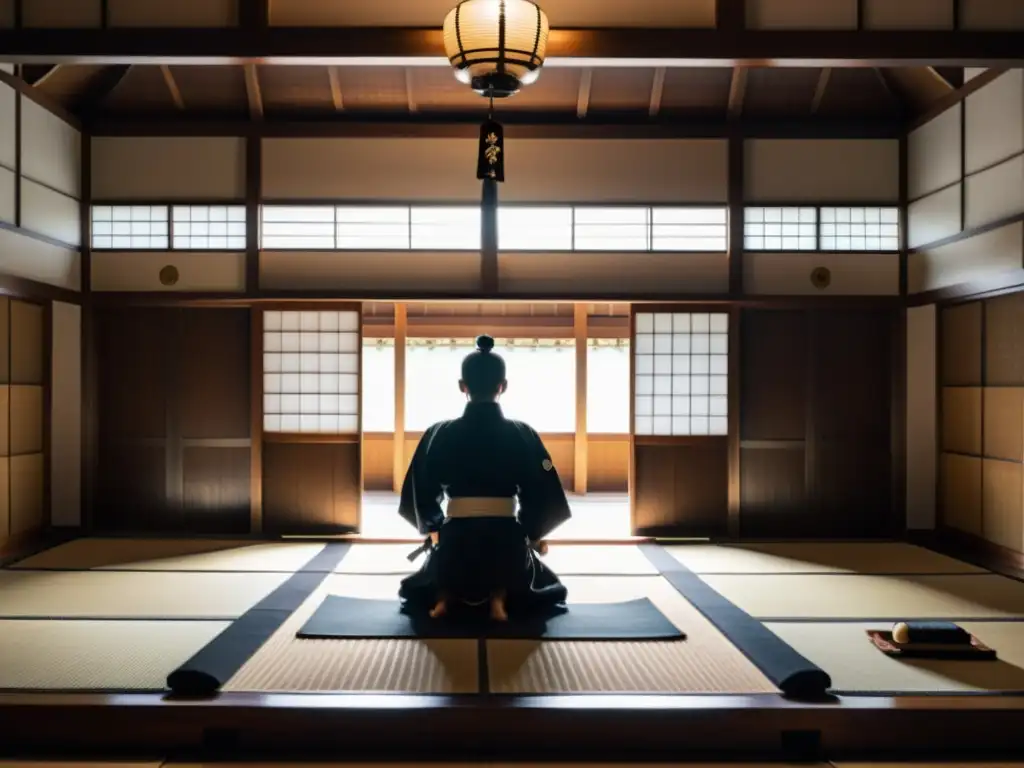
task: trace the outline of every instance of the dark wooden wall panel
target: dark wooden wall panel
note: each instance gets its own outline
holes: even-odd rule
[[[1024,292],[989,299],[985,302],[984,337],[985,344],[984,359],[984,382],[986,386],[1024,386]]]
[[[821,536],[850,537],[882,537],[898,534],[890,514],[891,502],[891,464],[887,440],[849,438],[840,440],[817,440],[814,454],[814,485],[816,497],[816,515],[809,533]]]
[[[263,446],[263,531],[278,534],[354,532],[358,524],[360,504],[360,451],[358,443],[342,444],[282,443],[265,442]]]
[[[168,348],[172,335],[170,324],[174,310],[162,308],[132,308],[128,309],[106,309],[96,313],[97,346],[99,427],[101,447],[108,439],[163,438],[166,434],[166,419],[168,392],[166,371]]]
[[[884,451],[889,452],[891,373],[890,340],[892,332],[891,315],[885,312],[831,310],[813,312],[810,319],[814,341],[813,379],[813,422],[816,436],[823,438],[841,438],[868,435],[884,439]]]
[[[246,310],[190,309],[181,315],[180,397],[181,417],[181,433],[183,438],[248,438],[250,433],[250,363],[249,314]]]
[[[805,454],[802,444],[793,447],[781,448],[749,448],[741,450],[741,510],[740,533],[742,537],[801,535],[806,517],[807,498],[805,484]]]
[[[249,529],[250,314],[248,309],[150,308],[104,308],[96,312],[98,388],[98,457],[94,527],[109,531],[152,531],[238,534]]]
[[[96,522],[100,530],[143,531],[158,530],[171,524],[166,497],[166,473],[165,448],[161,445],[145,445],[105,442],[101,441],[98,459],[97,496],[97,511],[101,513]]]
[[[894,326],[892,312],[884,310],[744,310],[742,324],[741,394],[740,531],[743,537],[829,537],[886,535],[894,531],[892,504],[892,393]]]
[[[248,448],[186,447],[183,453],[183,525],[191,530],[204,533],[246,533],[249,528],[250,500],[250,457]]]
[[[803,440],[805,431],[805,407],[807,387],[807,314],[799,311],[766,311],[752,310],[743,312],[741,334],[743,355],[741,367],[741,440]]]
[[[690,536],[720,535],[726,533],[728,517],[728,463],[726,439],[709,438],[697,443],[635,445],[634,527],[638,535],[652,535],[656,534]]]
[[[940,313],[940,357],[942,384],[946,386],[955,385],[980,386],[983,380],[982,369],[982,335],[983,305],[979,301],[945,308]]]

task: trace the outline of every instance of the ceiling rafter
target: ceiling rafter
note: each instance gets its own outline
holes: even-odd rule
[[[682,66],[774,66],[893,67],[897,66],[1018,67],[1024,62],[1019,32],[927,30],[905,31],[698,29],[653,28],[553,29],[548,43],[548,66],[572,65],[589,58],[588,66],[615,66],[643,61]],[[158,63],[223,64],[260,63],[446,65],[441,30],[416,28],[290,27],[239,27],[235,28],[131,29],[0,29],[0,60],[18,63],[91,63],[95,64]]]
[[[407,107],[409,113],[416,113],[418,108],[414,90],[414,76],[412,68],[406,67],[404,70],[404,79],[406,103]]]
[[[831,76],[832,70],[830,67],[825,67],[820,72],[813,97],[811,107],[811,114],[816,114],[819,110],[822,102],[826,93]]]
[[[178,110],[185,110],[186,106],[179,87],[168,65],[161,65],[160,70],[171,97]]]
[[[586,68],[581,71],[580,82],[577,96],[576,113],[578,118],[585,119],[588,111],[591,97],[593,70],[589,68]]]
[[[667,68],[663,67],[657,67],[654,71],[648,114],[652,117],[656,117],[660,111],[663,95]]]
[[[745,97],[748,79],[748,71],[746,67],[736,67],[733,71],[731,77],[727,108],[729,117],[734,119],[740,117],[742,113]]]
[[[261,121],[264,116],[264,109],[262,93],[258,75],[257,65],[253,64],[246,64],[244,69],[246,92],[249,110],[250,118],[256,121]]]
[[[102,105],[114,92],[123,81],[133,65],[124,64],[108,67],[102,70],[90,81],[88,86],[76,96],[74,106],[76,111],[89,115],[94,115]]]
[[[344,99],[339,76],[338,67],[330,66],[327,68],[333,105],[336,111],[344,111]]]

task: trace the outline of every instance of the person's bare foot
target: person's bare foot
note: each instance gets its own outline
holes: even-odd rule
[[[508,617],[504,595],[495,595],[491,597],[490,608],[491,617],[493,620],[503,622],[508,621]]]
[[[447,600],[443,598],[439,600],[431,610],[429,614],[431,618],[439,618],[443,616],[447,613]]]

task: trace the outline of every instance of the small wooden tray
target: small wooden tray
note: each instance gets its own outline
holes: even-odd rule
[[[970,645],[957,650],[949,649],[934,650],[909,648],[894,642],[890,631],[867,630],[867,634],[871,643],[882,652],[891,657],[911,659],[954,660],[974,661],[997,660],[996,652],[979,641],[977,637],[972,636]]]

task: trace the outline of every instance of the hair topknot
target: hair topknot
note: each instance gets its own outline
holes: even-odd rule
[[[491,336],[485,334],[477,337],[476,340],[476,345],[478,350],[483,353],[489,352],[493,349],[495,342]]]

